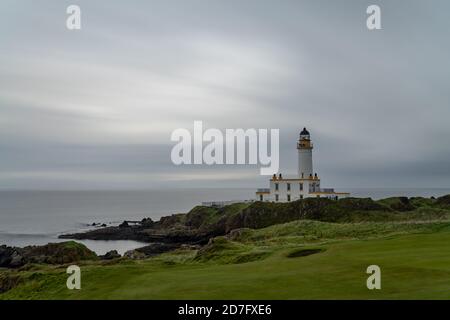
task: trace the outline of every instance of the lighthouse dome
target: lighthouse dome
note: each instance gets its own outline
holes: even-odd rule
[[[304,127],[300,134],[300,135],[304,136],[302,135],[310,135],[309,131]]]

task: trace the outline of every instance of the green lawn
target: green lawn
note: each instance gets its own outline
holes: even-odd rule
[[[19,273],[27,280],[18,286],[0,295],[0,299],[235,299],[448,299],[450,295],[450,224],[446,222],[390,225],[372,224],[353,224],[355,239],[342,239],[336,236],[343,227],[337,224],[332,229],[333,224],[305,222],[311,230],[316,230],[319,224],[324,224],[318,228],[324,230],[314,238],[304,225],[294,222],[285,225],[266,228],[267,239],[263,239],[261,230],[248,231],[239,242],[225,241],[219,245],[218,255],[228,258],[205,260],[194,258],[196,253],[192,251],[184,251],[142,261],[124,261],[107,265],[98,263],[82,265],[82,290],[68,290],[65,285],[67,276],[63,267],[38,267]],[[368,290],[366,286],[366,267],[372,264],[380,265],[382,273],[382,290]],[[306,257],[287,258],[287,254],[299,248],[321,248],[326,250]],[[246,254],[251,257],[255,256],[256,261],[244,263],[231,263],[242,260],[231,260],[233,254],[241,257]],[[375,238],[366,230],[375,228],[384,238]],[[264,251],[263,255],[253,254]],[[287,233],[282,230],[292,230]]]

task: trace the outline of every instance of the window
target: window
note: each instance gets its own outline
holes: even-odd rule
[[[291,200],[291,196],[289,195],[287,195],[287,201],[290,202]]]
[[[278,201],[279,201],[279,196],[277,193],[275,196],[275,200]]]
[[[300,191],[303,191],[303,183],[300,183]]]
[[[303,199],[303,195],[300,195],[300,199]]]
[[[291,189],[291,184],[289,183],[287,183],[287,191],[290,191]]]
[[[278,191],[279,189],[279,184],[277,183],[275,183],[275,190]]]
[[[260,201],[263,201],[263,195],[261,193],[260,197]]]

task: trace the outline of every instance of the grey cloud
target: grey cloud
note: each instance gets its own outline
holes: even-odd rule
[[[255,1],[95,1],[76,1],[82,7],[83,29],[77,33],[65,30],[65,9],[72,1],[3,1],[0,10],[0,188],[143,188],[167,186],[256,186],[264,182],[256,167],[173,166],[170,161],[170,133],[178,127],[192,128],[193,120],[203,120],[207,127],[226,128],[280,128],[281,172],[296,173],[295,139],[303,125],[310,129],[315,146],[315,167],[326,184],[351,187],[380,185],[446,187],[449,182],[450,89],[449,36],[450,26],[447,16],[450,6],[447,1],[381,1],[383,30],[371,32],[365,28],[365,9],[372,1]]]

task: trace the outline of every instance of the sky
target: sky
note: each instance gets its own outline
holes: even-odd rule
[[[297,169],[296,141],[302,128],[307,126],[314,144],[314,168],[322,179],[322,187],[449,187],[450,181],[450,26],[448,1],[314,0],[269,0],[67,1],[2,0],[0,4],[0,189],[133,189],[191,187],[266,187],[268,177],[259,175],[259,166],[249,165],[177,165],[171,163],[170,154],[175,143],[170,140],[171,133],[178,128],[193,129],[194,120],[203,121],[205,128],[263,128],[280,130],[280,171],[286,176],[295,174]],[[372,4],[380,5],[382,29],[370,31],[366,26],[366,8]],[[68,30],[66,9],[71,3],[81,7],[81,30]]]

